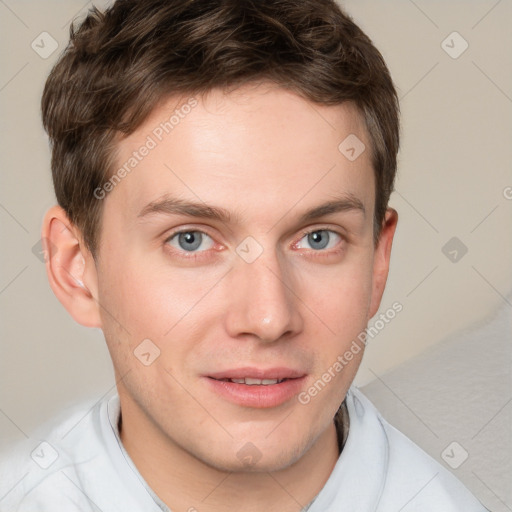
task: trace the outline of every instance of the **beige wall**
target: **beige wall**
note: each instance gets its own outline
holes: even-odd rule
[[[512,2],[462,1],[389,1],[349,0],[343,4],[383,52],[402,97],[403,135],[398,179],[391,203],[400,215],[388,285],[381,308],[383,312],[398,300],[404,308],[370,343],[357,383],[364,384],[440,341],[445,335],[481,319],[503,302],[512,288],[512,198],[512,122],[512,69],[510,65]],[[48,287],[43,265],[31,251],[38,241],[42,215],[54,201],[51,184],[47,140],[40,125],[39,102],[45,78],[59,51],[44,60],[30,46],[41,32],[49,32],[62,49],[67,40],[69,21],[83,9],[83,0],[10,1],[0,2],[1,57],[0,99],[1,121],[0,220],[1,224],[0,281],[1,330],[0,335],[0,436],[3,444],[29,433],[35,426],[69,404],[82,399],[95,401],[113,386],[111,364],[100,332],[77,326],[59,304]],[[440,45],[451,32],[458,31],[470,46],[457,58],[450,57]],[[469,249],[463,258],[454,264],[441,252],[444,245],[455,236]],[[462,48],[463,41],[451,35],[445,44],[453,55]]]

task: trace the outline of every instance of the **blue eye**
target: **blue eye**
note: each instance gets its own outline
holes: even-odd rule
[[[203,251],[212,248],[214,244],[213,240],[206,234],[200,231],[190,230],[192,231],[184,231],[176,233],[170,237],[166,242],[177,249],[181,249],[188,252],[196,251],[203,243]],[[207,242],[205,248],[203,242]]]
[[[340,235],[330,230],[316,230],[306,234],[298,243],[297,247],[304,248],[299,246],[303,240],[307,240],[307,242],[312,249],[316,250],[329,249],[334,247],[341,239]]]

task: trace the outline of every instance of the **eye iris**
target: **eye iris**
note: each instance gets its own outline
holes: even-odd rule
[[[202,241],[202,234],[198,232],[187,232],[183,233],[179,233],[178,240],[180,247],[187,251],[192,251],[198,248]]]
[[[329,235],[327,231],[323,230],[313,232],[308,235],[308,242],[312,248],[317,249],[322,249],[326,247],[329,242]]]

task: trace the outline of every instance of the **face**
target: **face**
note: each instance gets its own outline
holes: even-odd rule
[[[227,94],[215,89],[203,97],[171,99],[161,104],[135,133],[119,142],[116,170],[129,162],[104,199],[101,235],[96,266],[100,320],[116,370],[123,411],[134,420],[152,425],[162,438],[213,467],[238,471],[243,457],[261,458],[258,469],[275,471],[297,461],[328,428],[359,366],[362,350],[340,369],[335,365],[375,312],[381,294],[376,285],[376,252],[373,242],[374,180],[368,148],[352,162],[337,147],[352,133],[369,148],[369,140],[360,115],[352,105],[317,106],[281,88],[261,85],[243,87]]]

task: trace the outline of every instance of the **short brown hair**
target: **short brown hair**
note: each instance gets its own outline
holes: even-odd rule
[[[118,0],[103,12],[94,6],[80,24],[70,26],[70,42],[48,77],[42,99],[42,119],[52,145],[52,176],[57,199],[72,223],[80,229],[86,245],[94,255],[99,239],[102,205],[93,192],[112,175],[115,156],[116,140],[135,131],[163,98],[174,94],[201,94],[218,87],[228,89],[253,81],[271,81],[318,104],[335,105],[350,101],[356,105],[364,118],[371,142],[371,151],[376,187],[374,238],[377,243],[396,172],[396,160],[399,144],[399,109],[397,95],[384,60],[370,40],[333,0]]]

